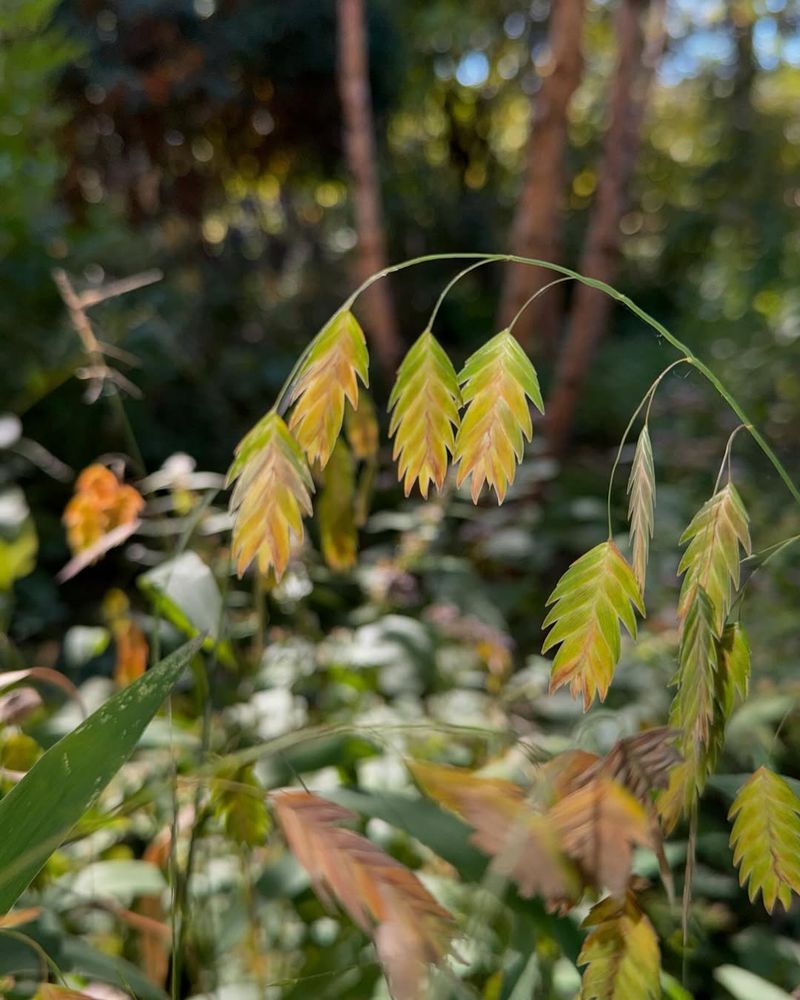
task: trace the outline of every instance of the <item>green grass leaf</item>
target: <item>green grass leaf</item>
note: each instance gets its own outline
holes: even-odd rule
[[[202,646],[204,636],[198,636],[155,666],[135,682],[111,698],[76,729],[61,739],[43,755],[19,783],[0,802],[0,914],[7,912],[50,856],[78,821],[91,803],[131,755],[140,737],[189,661]]]
[[[792,995],[765,980],[761,977],[745,969],[732,965],[723,965],[714,970],[714,978],[737,1000],[792,1000]]]

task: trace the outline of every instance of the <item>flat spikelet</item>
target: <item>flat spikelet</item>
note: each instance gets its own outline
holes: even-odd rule
[[[522,897],[542,895],[550,909],[566,909],[580,898],[581,885],[576,868],[562,852],[554,827],[547,817],[527,802],[522,788],[505,780],[478,776],[465,769],[415,762],[409,766],[413,775],[426,794],[464,819],[475,830],[470,839],[479,849],[492,858],[492,871],[507,877],[516,885]]]
[[[740,885],[749,882],[748,891],[751,902],[761,891],[764,908],[771,914],[776,902],[780,902],[786,912],[790,908],[792,893],[800,894],[800,801],[783,778],[761,766],[739,790],[729,813],[729,820],[734,820],[730,841],[734,854],[734,864],[739,867]]]
[[[652,925],[629,893],[622,907],[612,898],[605,899],[594,906],[582,925],[592,929],[585,940],[578,958],[578,965],[586,965],[581,986],[580,1000],[650,1000],[661,996],[660,981],[660,956],[657,936]]]
[[[610,749],[607,755],[585,773],[588,778],[603,775],[613,779],[625,788],[642,804],[650,804],[652,791],[667,787],[669,771],[682,759],[674,745],[679,733],[667,727],[657,727],[620,740]]]
[[[354,409],[349,403],[346,407],[344,421],[346,439],[355,459],[360,460],[370,460],[377,454],[379,446],[379,426],[374,402],[368,392],[359,392],[358,408]]]
[[[389,401],[391,415],[389,434],[394,437],[393,458],[398,461],[398,478],[403,481],[405,496],[409,495],[414,483],[418,482],[422,496],[427,497],[430,484],[441,490],[447,470],[450,455],[454,454],[461,402],[461,395],[455,370],[447,355],[428,329],[419,337],[402,361]]]
[[[748,516],[738,491],[732,483],[728,483],[708,500],[692,520],[680,539],[681,544],[688,543],[677,572],[685,574],[680,594],[678,610],[679,617],[685,619],[699,586],[705,591],[713,608],[716,635],[721,635],[731,603],[732,586],[738,587],[740,576],[740,546],[748,555],[751,550]]]
[[[637,629],[634,608],[644,615],[644,605],[632,570],[613,541],[609,540],[596,546],[573,563],[560,580],[546,604],[553,605],[543,624],[543,628],[552,627],[543,645],[543,652],[560,643],[559,648],[553,663],[550,685],[551,692],[568,683],[573,696],[582,695],[585,709],[590,706],[596,695],[604,700],[620,655],[622,622],[631,636],[635,637]]]
[[[358,380],[368,386],[368,354],[364,335],[354,315],[346,310],[336,314],[316,337],[298,373],[289,397],[289,403],[293,406],[288,425],[310,463],[318,462],[323,468],[329,459],[342,426],[346,398],[356,410],[359,396]]]
[[[266,574],[272,569],[278,579],[284,574],[288,562],[292,538],[299,542],[303,537],[302,517],[311,514],[312,479],[303,453],[278,414],[271,410],[242,440],[236,450],[236,457],[228,473],[228,484],[236,482],[229,508],[234,517],[232,547],[237,573],[240,577],[255,558],[260,572]]]
[[[448,950],[453,933],[452,917],[435,900],[411,871],[363,837],[338,825],[356,818],[345,809],[305,791],[286,789],[273,793],[270,797],[290,849],[308,873],[315,891],[325,903],[329,903],[331,895],[363,931],[373,937],[377,953],[395,1000],[422,1000],[427,994],[425,987],[426,965],[441,961]]]
[[[494,489],[499,503],[503,501],[509,484],[513,482],[517,465],[523,457],[524,439],[531,440],[533,428],[528,403],[529,398],[541,413],[545,411],[535,369],[509,330],[500,332],[469,358],[458,377],[466,407],[456,439],[454,458],[459,464],[457,478],[458,485],[471,476],[471,499],[476,503],[484,482]]]
[[[547,814],[557,833],[563,851],[576,862],[589,883],[598,888],[606,888],[615,896],[624,898],[630,879],[634,845],[653,847],[653,840],[649,821],[643,806],[623,787],[608,777],[598,776],[557,801]]]
[[[718,666],[718,650],[714,632],[714,611],[706,592],[700,586],[695,594],[684,623],[679,652],[679,667],[673,682],[678,687],[670,711],[669,724],[679,732],[677,748],[683,759],[670,773],[668,786],[658,801],[658,809],[667,830],[672,829],[682,813],[688,813],[697,796],[702,793],[709,775],[715,766],[724,735],[725,716],[720,712]]]
[[[654,531],[654,516],[656,489],[652,448],[647,424],[642,429],[637,442],[627,490],[629,498],[628,518],[630,526],[633,571],[642,595],[644,592],[650,542]]]
[[[751,658],[749,642],[746,631],[740,622],[726,625],[718,645],[718,668],[722,710],[726,719],[730,717],[731,713],[737,702],[743,702],[747,697],[751,667]]]
[[[343,440],[339,440],[322,475],[323,484],[317,505],[317,515],[322,555],[327,565],[334,571],[346,571],[355,564],[358,550],[358,534],[355,518],[355,467],[352,454],[348,446]]]

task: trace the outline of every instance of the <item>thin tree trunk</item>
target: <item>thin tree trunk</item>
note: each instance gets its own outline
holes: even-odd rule
[[[663,45],[663,0],[655,0],[651,8],[651,34],[646,49],[642,20],[647,0],[621,0],[616,21],[619,52],[618,64],[610,99],[611,117],[604,141],[599,171],[599,184],[578,269],[583,274],[611,283],[616,279],[621,249],[620,222],[628,204],[628,193],[640,147],[644,111],[648,92]],[[581,284],[576,289],[569,321],[568,333],[562,348],[547,408],[547,429],[550,452],[556,455],[563,453],[569,438],[576,405],[596,346],[606,330],[613,305],[612,300],[602,292]]]
[[[386,266],[386,250],[376,163],[376,150],[369,79],[368,46],[364,0],[337,0],[338,58],[338,85],[343,114],[345,155],[351,177],[355,224],[357,236],[356,278],[360,282]],[[401,352],[401,344],[394,307],[388,283],[381,279],[360,300],[364,314],[366,333],[377,353],[377,361],[385,377],[390,380],[394,375]]]
[[[553,3],[549,33],[550,57],[540,90],[533,100],[531,129],[527,147],[525,177],[511,227],[510,250],[516,255],[558,261],[562,253],[562,214],[566,182],[564,161],[567,137],[569,103],[580,82],[583,65],[582,42],[585,0],[559,0]],[[511,265],[507,267],[499,310],[499,325],[502,329],[509,324],[527,299],[552,279],[552,272],[522,265]],[[560,298],[554,290],[528,307],[515,326],[515,335],[528,348],[540,337],[548,345],[554,342],[558,325]]]

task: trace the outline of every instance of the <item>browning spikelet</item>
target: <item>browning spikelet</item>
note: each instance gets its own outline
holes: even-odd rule
[[[333,897],[364,932],[372,936],[393,995],[398,1000],[423,1000],[426,965],[441,961],[449,947],[453,932],[451,915],[439,905],[413,873],[365,838],[338,825],[354,818],[347,810],[305,791],[288,789],[273,793],[271,797],[279,823],[294,855],[308,873],[316,892],[325,903]]]
[[[494,489],[499,503],[503,501],[508,487],[514,480],[517,464],[523,459],[524,439],[531,440],[533,429],[528,403],[529,398],[542,414],[544,409],[536,371],[520,346],[509,330],[502,330],[468,359],[458,377],[466,407],[456,439],[454,458],[459,464],[457,478],[458,486],[471,475],[471,494],[473,502],[477,500],[484,482]]]
[[[631,569],[615,544],[609,540],[598,545],[574,562],[560,580],[547,603],[553,606],[543,622],[543,628],[552,627],[543,645],[543,652],[560,643],[559,649],[553,662],[550,686],[551,692],[568,683],[573,696],[582,695],[585,710],[590,706],[596,695],[604,700],[620,655],[622,622],[631,636],[635,637],[637,628],[633,607],[645,614],[639,589]]]
[[[310,463],[318,462],[321,468],[326,465],[342,427],[346,398],[356,410],[359,397],[358,380],[368,386],[368,354],[364,335],[354,315],[347,309],[336,314],[315,338],[293,384],[288,401],[293,406],[288,425]]]
[[[450,455],[454,454],[461,402],[461,394],[453,365],[430,331],[426,330],[409,350],[400,367],[389,401],[391,415],[389,434],[394,437],[393,458],[398,461],[398,477],[403,483],[406,497],[417,481],[422,496],[427,497],[430,484],[441,490],[447,470]]]
[[[259,571],[265,574],[273,569],[277,578],[282,577],[288,563],[292,539],[303,541],[302,517],[310,515],[313,484],[308,467],[302,452],[279,415],[272,411],[242,439],[236,450],[236,458],[228,473],[228,484],[236,482],[228,508],[234,516],[232,547],[237,573],[241,577],[252,561],[257,560]]]

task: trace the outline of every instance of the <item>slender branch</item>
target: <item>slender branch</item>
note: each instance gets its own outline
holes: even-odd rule
[[[447,295],[454,286],[463,278],[474,270],[488,264],[493,263],[492,259],[482,259],[470,265],[456,274],[447,284],[440,294],[434,306],[426,327],[427,330],[432,330],[439,311]]]
[[[581,274],[565,266],[544,260],[507,254],[471,253],[447,253],[420,256],[388,267],[373,275],[354,291],[339,311],[349,308],[364,290],[380,279],[403,269],[425,263],[452,260],[483,259],[525,264],[538,267],[543,267],[575,279],[583,284],[601,291],[622,305],[644,322],[679,352],[702,374],[738,417],[775,469],[796,502],[800,505],[800,489],[793,481],[773,450],[735,399],[711,369],[695,355],[691,349],[676,337],[660,322],[625,295],[604,281]],[[308,346],[301,356],[301,362],[312,345]]]
[[[773,450],[736,400],[710,368],[684,343],[672,334],[662,323],[639,306],[631,299],[604,281],[584,275],[565,266],[548,261],[508,254],[470,253],[447,253],[423,255],[389,266],[377,272],[364,281],[335,312],[334,316],[351,308],[359,296],[376,282],[402,270],[426,263],[460,260],[502,261],[546,268],[600,291],[621,304],[650,327],[680,353],[697,371],[701,373],[739,418],[761,450],[773,466],[796,502],[800,505],[800,491]],[[296,376],[317,341],[315,337],[301,353],[280,391],[273,409],[281,415],[288,405],[287,394]]]
[[[728,480],[730,481],[731,476],[730,459],[733,442],[737,434],[743,429],[747,429],[747,425],[743,424],[739,424],[731,433],[728,439],[715,483],[714,492],[716,493],[719,488],[726,465],[728,469]]]
[[[163,279],[163,274],[160,270],[154,269],[126,278],[111,282],[97,289],[89,289],[80,294],[78,299],[82,308],[87,309],[111,298],[157,283]]]
[[[509,323],[507,328],[510,332],[516,325],[529,306],[548,290],[566,281],[573,280],[568,276],[563,276],[541,286],[534,292],[527,299],[519,308]]]

